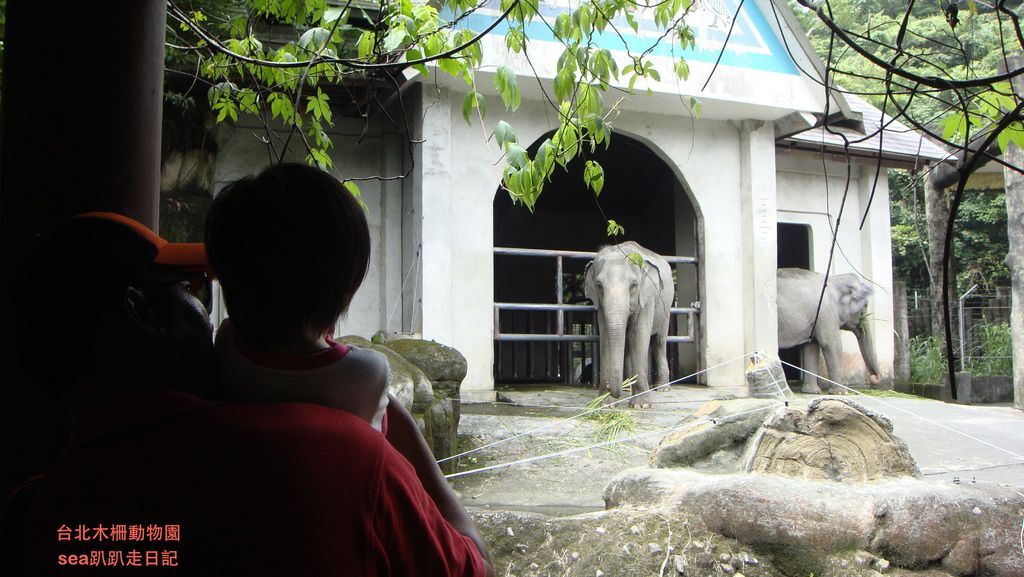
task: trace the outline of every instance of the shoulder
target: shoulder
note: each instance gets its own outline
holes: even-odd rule
[[[334,366],[336,370],[342,370],[353,377],[374,381],[387,380],[389,371],[389,364],[387,359],[383,354],[371,349],[348,345],[349,350]]]

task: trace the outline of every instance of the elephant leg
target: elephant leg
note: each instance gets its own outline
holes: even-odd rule
[[[652,345],[655,369],[653,386],[659,386],[671,381],[670,376],[667,355],[667,347],[668,323],[666,322],[658,334],[654,336]]]
[[[809,394],[821,394],[822,392],[819,386],[818,379],[815,374],[819,373],[819,360],[820,352],[818,343],[811,341],[802,346],[802,366],[804,370],[802,372],[802,385],[801,392]]]
[[[838,383],[842,383],[842,348],[838,338],[835,343],[831,343],[828,345],[821,345],[830,379]],[[833,393],[844,394],[846,390],[831,384],[827,384],[828,393]]]
[[[647,327],[641,326],[637,327],[638,330],[630,334],[632,338],[628,340],[626,354],[632,368],[630,374],[636,374],[636,383],[633,390],[635,395],[628,404],[632,407],[649,408],[651,404],[648,379],[649,370],[650,336],[650,323],[645,323]]]

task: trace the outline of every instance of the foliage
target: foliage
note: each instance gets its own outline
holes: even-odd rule
[[[804,0],[796,0],[795,12],[807,31],[813,46],[825,61],[836,84],[864,98],[891,116],[904,118],[919,127],[925,127],[952,146],[962,145],[1001,119],[1004,113],[1014,109],[1017,103],[1007,82],[989,82],[974,86],[954,86],[955,82],[985,79],[994,76],[1005,53],[1022,50],[1024,46],[1014,47],[1015,32],[1012,20],[1003,12],[973,1],[953,20],[947,7],[957,2],[916,2],[908,16],[906,3],[895,3],[882,0],[831,0],[821,3],[821,15],[806,8],[812,4]],[[1011,139],[1024,146],[1024,127],[1016,120],[998,137],[1001,148]],[[874,62],[856,50],[852,44],[834,35],[824,19],[829,19],[845,31],[857,46],[878,60]],[[903,72],[933,80],[927,85],[914,84]],[[1022,3],[1016,1],[1002,3],[1006,11],[1016,13]],[[889,71],[880,66],[879,61],[892,64]]]
[[[1012,341],[1010,327],[1005,323],[996,323],[979,325],[972,328],[976,336],[976,343],[970,352],[967,362],[968,371],[974,376],[1004,376],[1013,375],[1012,358]]]
[[[911,338],[910,347],[911,383],[935,384],[944,382],[947,368],[945,350],[942,340],[938,337],[931,336],[927,337],[921,336]]]
[[[957,262],[958,286],[966,287],[976,283],[989,290],[995,286],[1009,284],[1009,272],[1004,262],[1008,249],[1005,190],[971,190],[963,197],[958,216],[958,226],[954,231],[954,252],[959,255],[971,255]],[[900,169],[889,172],[891,230],[894,276],[907,282],[908,286],[927,286],[930,282],[927,264],[927,226],[924,207],[923,174]]]
[[[465,18],[489,3],[485,0],[443,0],[437,3],[409,0],[376,4],[327,0],[203,0],[183,9],[173,2],[169,3],[173,35],[168,56],[168,68],[185,73],[193,70],[208,87],[209,104],[218,122],[236,122],[243,113],[259,119],[267,127],[266,144],[281,159],[297,134],[306,151],[306,162],[334,171],[329,151],[333,144],[326,129],[333,125],[334,88],[351,84],[381,82],[397,85],[396,76],[408,67],[425,76],[441,73],[460,80],[467,86],[461,109],[466,122],[486,122],[486,99],[477,84],[475,72],[483,65],[482,32],[465,28]],[[694,34],[684,22],[693,0],[584,0],[553,17],[540,13],[537,0],[497,0],[501,14],[493,24],[505,24],[505,50],[528,59],[528,23],[544,23],[564,49],[556,64],[553,94],[545,94],[558,119],[557,127],[532,156],[518,142],[512,125],[499,121],[491,133],[506,160],[501,184],[513,199],[532,209],[553,171],[579,156],[586,160],[585,183],[598,197],[605,181],[602,167],[587,155],[610,143],[615,104],[605,103],[605,93],[617,82],[626,82],[631,93],[639,81],[660,81],[661,75],[648,56],[659,42],[671,42],[685,49],[694,45]],[[631,55],[631,65],[622,70],[609,49],[595,47],[594,35],[606,32],[618,34],[618,26],[629,25],[635,33],[640,11],[651,13],[662,35],[652,40],[651,50]],[[521,103],[520,83],[512,69],[503,65],[496,68],[493,84],[506,110],[515,111]],[[677,59],[673,68],[678,78],[686,78],[690,70],[684,61]],[[285,139],[270,128],[282,125],[291,130]],[[622,232],[611,224],[609,232]]]

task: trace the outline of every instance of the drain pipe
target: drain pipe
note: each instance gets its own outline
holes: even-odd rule
[[[978,284],[975,284],[962,295],[961,295],[958,301],[958,308],[960,355],[960,360],[961,372],[966,372],[965,363],[966,356],[965,341],[964,305],[965,299],[975,292],[978,288]]]

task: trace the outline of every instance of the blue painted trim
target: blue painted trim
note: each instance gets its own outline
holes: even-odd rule
[[[741,14],[721,60],[722,65],[793,75],[801,74],[782,44],[753,0],[745,0]],[[685,50],[662,41],[651,54],[667,57],[680,56],[689,61],[712,63],[718,58],[718,50],[689,49]],[[637,36],[622,17],[615,20],[616,26],[622,34],[630,51],[638,55],[648,48],[655,39]],[[595,32],[593,39],[596,46],[618,52],[624,52],[622,40],[612,31],[601,33]],[[527,35],[531,40],[557,42],[551,30],[542,22],[536,19],[526,27]],[[475,13],[462,20],[469,29],[482,30],[492,23],[496,16]],[[744,14],[748,17],[765,44],[756,43],[753,33],[738,36],[737,31],[746,24]],[[553,26],[555,16],[564,11],[550,6],[541,5],[541,12]],[[709,29],[706,34],[711,40],[725,41],[727,34],[725,30]],[[640,32],[656,32],[653,22],[649,20],[639,20]],[[733,46],[767,50],[768,54],[730,50]],[[503,36],[508,30],[508,23],[502,22],[491,33]],[[737,0],[723,0],[730,12],[735,13]],[[446,10],[442,17],[451,18],[451,14]]]

